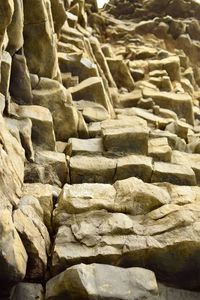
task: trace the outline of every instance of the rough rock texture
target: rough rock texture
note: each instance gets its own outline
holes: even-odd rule
[[[0,300],[107,299],[134,300],[191,300],[200,298],[200,79],[200,3],[196,0],[110,0],[104,8],[100,10],[95,0],[0,0]]]

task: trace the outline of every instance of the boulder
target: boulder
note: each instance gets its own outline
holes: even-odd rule
[[[103,146],[103,142],[102,138],[86,139],[84,139],[70,138],[68,142],[71,144],[72,151],[72,155],[91,154],[99,154],[103,153],[104,149]]]
[[[148,142],[148,155],[152,157],[154,160],[166,162],[170,162],[171,160],[172,150],[168,143],[168,141],[167,137],[162,137],[164,138],[160,138],[150,139]]]
[[[150,299],[151,295],[156,295],[158,291],[156,279],[154,273],[148,270],[140,268],[130,268],[126,269],[100,264],[93,264],[89,265],[82,264],[74,266],[66,270],[57,276],[48,281],[46,287],[46,299],[61,299],[61,297],[70,297],[72,299],[82,299],[84,300],[93,298],[98,299],[132,300],[145,299]],[[73,285],[75,281],[77,285]]]

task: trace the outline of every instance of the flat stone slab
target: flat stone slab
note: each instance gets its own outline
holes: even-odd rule
[[[152,170],[153,172],[152,158],[150,157],[145,156],[141,155],[131,155],[119,158],[118,157],[117,164],[117,168],[115,176],[115,181],[125,179],[129,177],[137,177],[141,179],[146,182],[151,182]]]
[[[113,181],[117,163],[115,159],[111,159],[101,156],[88,156],[79,155],[72,157],[70,160],[70,172],[71,182],[72,184],[77,183],[89,182],[93,183],[97,182],[98,183],[112,183]]]
[[[173,184],[182,185],[187,185],[191,186],[196,185],[196,179],[194,171],[189,167],[183,165],[173,164],[162,162],[155,162],[154,165],[152,177],[151,181],[154,182],[165,182],[165,181]]]
[[[103,146],[103,142],[102,138],[86,139],[70,138],[68,141],[69,144],[70,142],[72,149],[72,155],[83,154],[101,154],[104,150]]]

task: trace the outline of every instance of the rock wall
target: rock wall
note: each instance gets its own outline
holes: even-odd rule
[[[200,3],[194,0],[174,1],[140,0],[110,1],[103,10],[98,11],[97,0],[0,0],[0,300],[106,299],[131,300],[191,300],[200,298],[200,132]]]

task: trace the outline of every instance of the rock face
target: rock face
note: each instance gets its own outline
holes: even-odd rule
[[[98,9],[98,0],[0,0],[0,300],[104,299],[127,300],[200,300],[200,105],[200,3],[196,0],[148,0],[110,0],[102,10]]]

